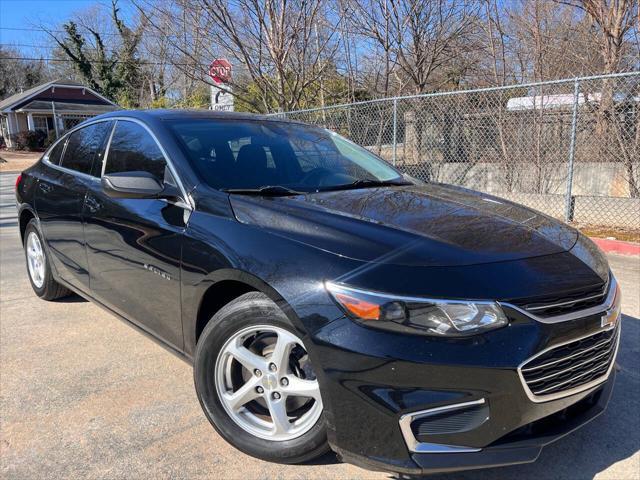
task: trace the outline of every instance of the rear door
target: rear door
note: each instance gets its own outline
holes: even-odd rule
[[[182,331],[180,297],[180,267],[182,236],[190,211],[180,204],[161,199],[117,199],[106,196],[98,182],[89,186],[85,208],[85,227],[92,294],[100,301],[125,317],[178,348],[182,348]],[[108,147],[103,174],[137,171],[151,172],[159,181],[176,185],[162,150],[148,129],[140,123],[127,120],[118,120]]]
[[[99,185],[99,179],[93,165],[101,163],[105,141],[113,122],[98,122],[75,131],[56,145],[45,158],[45,162],[50,166],[46,175],[39,179],[36,195],[36,206],[43,235],[51,253],[51,258],[59,277],[82,291],[89,291],[89,277],[83,228],[82,215],[88,185]]]

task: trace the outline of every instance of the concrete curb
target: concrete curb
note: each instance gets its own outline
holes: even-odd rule
[[[613,253],[634,256],[640,256],[640,244],[624,241],[602,238],[590,237],[598,247],[606,253]]]

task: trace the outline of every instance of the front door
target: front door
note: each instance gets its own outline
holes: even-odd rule
[[[180,293],[180,270],[182,234],[186,226],[185,209],[164,199],[115,199],[106,195],[98,183],[89,188],[85,205],[85,234],[90,275],[91,292],[98,300],[138,325],[178,348],[182,349],[182,331]],[[104,168],[104,174],[134,171],[144,171],[152,173],[161,181],[174,182],[162,152],[152,136],[141,124],[126,120],[118,120],[109,146]]]

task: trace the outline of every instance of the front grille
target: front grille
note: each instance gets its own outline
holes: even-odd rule
[[[534,396],[543,398],[550,395],[561,394],[588,384],[606,375],[615,356],[619,328],[604,331],[549,350],[525,363],[520,369],[520,373],[529,390]]]
[[[576,312],[582,310],[602,304],[605,300],[608,292],[609,282],[566,293],[529,299],[517,300],[512,303],[537,316],[545,318],[555,316]]]

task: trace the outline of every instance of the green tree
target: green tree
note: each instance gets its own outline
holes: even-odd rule
[[[201,109],[207,109],[210,104],[210,99],[209,86],[202,84],[196,86],[188,96],[181,99],[172,105],[172,108]]]
[[[144,19],[133,29],[127,26],[121,18],[117,0],[112,0],[111,18],[118,32],[119,41],[110,52],[101,34],[93,29],[86,27],[94,41],[96,47],[92,47],[88,39],[80,33],[77,25],[73,20],[62,25],[65,32],[64,38],[59,38],[51,32],[49,34],[61,49],[64,54],[72,61],[75,69],[87,85],[126,108],[135,108],[140,106],[139,98],[142,86],[141,61],[138,54],[138,50],[145,27]]]
[[[330,105],[350,102],[352,98],[349,93],[348,79],[334,69],[329,70],[323,80],[317,79],[309,84],[300,99],[296,108],[301,109],[321,107],[320,92],[323,92],[326,104]],[[242,95],[235,98],[234,107],[236,111],[256,113],[269,113],[277,110],[279,106],[278,96],[262,90],[257,82],[250,81],[242,86]],[[358,101],[368,100],[372,97],[365,90],[355,90],[355,96]],[[263,82],[267,81],[276,82],[276,77],[264,77]],[[289,72],[284,76],[289,80]],[[287,88],[284,93],[288,93]]]

